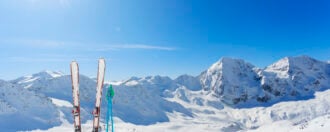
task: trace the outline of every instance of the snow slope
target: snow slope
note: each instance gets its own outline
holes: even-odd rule
[[[317,92],[314,99],[303,101],[299,101],[283,102],[275,105],[271,107],[262,109],[258,108],[247,110],[243,110],[244,112],[238,111],[241,112],[240,116],[244,116],[243,113],[248,112],[252,113],[257,112],[251,119],[256,120],[254,123],[250,120],[248,124],[257,126],[261,126],[259,128],[252,131],[271,131],[269,132],[276,131],[299,132],[303,131],[303,132],[307,131],[312,132],[318,131],[319,132],[327,132],[330,128],[330,90],[322,92]],[[259,122],[261,118],[263,121],[263,123]]]
[[[42,129],[46,129],[52,127],[56,125],[60,125],[59,114],[56,110],[56,106],[46,97],[27,90],[20,86],[16,85],[0,80],[0,127],[2,131],[10,132],[20,130],[32,130],[37,128]]]
[[[115,116],[115,131],[126,132],[152,132],[156,131],[165,132],[191,131],[198,132],[202,132],[206,131],[211,132],[228,132],[241,131],[262,132],[267,131],[299,132],[311,132],[315,131],[322,132],[327,132],[330,127],[330,89],[323,92],[318,92],[315,94],[315,98],[302,101],[298,101],[282,102],[270,107],[260,107],[244,109],[238,109],[226,106],[221,109],[217,109],[211,106],[203,105],[196,105],[193,103],[189,103],[177,98],[171,98],[170,100],[181,104],[186,108],[190,109],[194,113],[193,117],[185,116],[177,112],[168,112],[165,114],[169,117],[169,122],[165,122],[148,125],[142,125],[126,122]],[[63,124],[63,125],[47,130],[52,132],[61,131],[72,131],[73,129],[72,125],[68,124]],[[191,99],[197,97],[202,97],[205,93],[200,93],[195,91],[187,90],[187,98]],[[89,121],[83,125],[83,130],[87,131],[91,130],[91,122]],[[208,101],[216,98],[208,95],[206,98]],[[40,132],[40,130],[36,130],[35,132]]]
[[[48,71],[44,71],[42,72],[16,79],[10,82],[24,87],[28,86],[28,90],[36,93],[40,95],[45,96],[52,100],[54,105],[57,107],[57,111],[63,112],[65,120],[71,123],[73,122],[73,117],[71,112],[72,110],[72,105],[70,105],[72,101],[72,90],[71,75],[65,75],[61,73]],[[80,85],[80,92],[81,112],[81,116],[82,122],[85,122],[93,117],[90,114],[94,107],[95,99],[95,94],[96,84],[95,80],[80,74],[79,80],[80,78]]]

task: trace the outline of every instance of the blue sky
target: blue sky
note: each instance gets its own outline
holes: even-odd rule
[[[243,59],[257,66],[262,68],[286,56],[308,55],[320,60],[330,60],[330,2],[326,0],[322,1],[316,0],[266,0],[211,0],[205,1],[199,0],[0,0],[0,58],[2,63],[0,67],[0,78],[7,80],[45,70],[61,71],[69,74],[69,63],[73,60],[77,60],[80,65],[80,73],[90,76],[96,76],[97,58],[104,57],[107,61],[107,80],[119,80],[126,79],[132,76],[165,75],[174,78],[182,74],[197,75],[223,56]]]

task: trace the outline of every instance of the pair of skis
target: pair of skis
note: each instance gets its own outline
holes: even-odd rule
[[[75,61],[73,61],[70,66],[71,66],[71,78],[72,82],[73,100],[73,108],[72,112],[74,117],[74,126],[75,132],[81,132],[81,128],[80,111],[79,89],[79,70],[78,63]],[[93,112],[94,117],[93,122],[93,132],[98,132],[99,127],[100,113],[101,99],[105,73],[105,60],[103,59],[99,59],[98,64],[97,87],[96,85],[96,97],[95,108]]]

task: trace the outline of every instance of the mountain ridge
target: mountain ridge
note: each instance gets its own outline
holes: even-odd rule
[[[307,56],[298,56],[296,57],[286,57],[270,65],[263,69],[258,68],[243,60],[239,59],[222,58],[211,66],[207,71],[202,73],[201,78],[201,82],[204,90],[213,92],[224,102],[235,107],[246,107],[263,106],[264,104],[271,105],[281,101],[282,100],[296,100],[305,97],[312,97],[315,91],[324,90],[330,87],[330,66],[328,63],[317,60]]]
[[[197,76],[183,75],[179,76],[175,79],[165,76],[132,77],[124,81],[118,82],[113,86],[116,94],[114,100],[114,116],[120,118],[122,121],[138,125],[143,125],[147,126],[167,122],[173,121],[173,114],[178,117],[186,119],[200,118],[201,115],[223,121],[220,117],[225,116],[232,118],[222,130],[241,130],[244,128],[253,129],[265,123],[261,121],[253,121],[254,115],[246,116],[231,112],[236,111],[237,113],[241,109],[258,109],[268,108],[264,116],[271,116],[269,120],[275,120],[282,117],[283,111],[277,113],[271,112],[278,103],[289,101],[293,101],[313,99],[316,92],[329,89],[330,70],[329,63],[320,61],[306,56],[301,57],[290,57],[284,58],[263,69],[261,69],[241,59],[223,58],[221,59]],[[61,74],[49,71],[45,71],[28,76],[25,76],[8,82],[4,82],[20,87],[26,91],[56,102],[53,102],[57,111],[63,114],[63,119],[72,123],[72,119],[71,108],[68,102],[72,102],[72,88],[70,75]],[[90,114],[94,107],[96,81],[94,79],[80,74],[80,86],[81,112],[82,122],[85,123],[92,118]],[[103,95],[101,116],[105,116],[105,111],[106,101]],[[0,106],[7,106],[11,104],[0,99]],[[105,83],[103,94],[111,83]],[[15,109],[8,109],[8,112],[15,112]],[[252,114],[254,110],[245,110]],[[57,104],[64,101],[65,105]],[[241,119],[233,115],[240,115]],[[59,125],[57,121],[53,126]],[[295,117],[290,117],[290,119],[295,119]],[[216,113],[221,115],[217,117]],[[315,117],[320,115],[316,114]],[[323,112],[319,114],[327,113]]]

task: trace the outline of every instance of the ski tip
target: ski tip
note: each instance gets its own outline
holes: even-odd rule
[[[101,64],[105,65],[105,59],[104,58],[100,58],[99,60],[99,64]]]
[[[78,64],[75,60],[71,62],[71,65],[78,65]]]
[[[105,61],[105,58],[101,57],[100,59],[99,57],[99,61]]]

